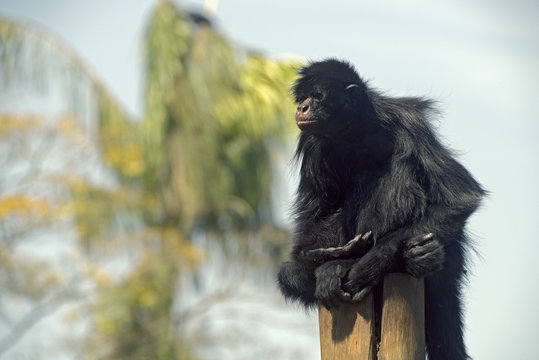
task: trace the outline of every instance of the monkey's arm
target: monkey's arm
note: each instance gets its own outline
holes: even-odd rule
[[[443,246],[438,239],[434,238],[434,233],[430,233],[423,235],[410,237],[402,240],[404,244],[402,268],[397,270],[408,273],[416,277],[421,277],[431,272],[438,270],[442,267],[444,256],[444,251]],[[309,250],[303,250],[299,252],[298,258],[307,263],[317,265],[321,265],[327,261],[341,259],[359,258],[367,253],[370,248],[376,247],[376,242],[372,237],[372,232],[370,231],[363,235],[359,234],[343,246],[339,247],[320,248]]]
[[[314,267],[298,261],[296,260],[291,260],[281,264],[278,274],[278,280],[279,286],[282,292],[287,299],[300,301],[302,303],[307,307],[316,306],[317,302],[315,295],[316,281],[314,273]]]
[[[342,280],[355,260],[351,259],[359,257],[365,253],[373,244],[371,231],[363,235],[359,234],[342,247],[319,248],[308,250],[302,249],[298,244],[294,248],[290,261],[285,262],[281,265],[278,275],[279,286],[286,298],[300,301],[307,306],[314,306],[320,301],[327,305],[334,305],[341,302],[351,300],[351,295],[341,290]],[[333,260],[348,258],[342,262]],[[314,231],[317,236],[321,233]]]
[[[316,285],[315,296],[324,306],[331,308],[336,307],[343,303],[351,301],[359,301],[369,292],[372,287],[380,282],[385,274],[392,272],[407,272],[414,276],[419,277],[441,269],[444,259],[444,249],[442,245],[431,233],[424,235],[413,236],[407,235],[405,231],[400,230],[385,235],[380,240],[378,244],[359,257],[350,259],[336,259],[325,262],[315,270]]]
[[[400,229],[383,236],[376,247],[370,250],[353,264],[342,283],[344,291],[351,294],[353,300],[360,300],[369,291],[371,287],[379,283],[385,275],[391,272],[404,272],[418,278],[428,275],[442,269],[445,258],[445,249],[443,243],[431,233],[418,235],[411,234],[411,229]]]
[[[417,277],[421,277],[432,272],[441,269],[444,259],[444,249],[441,243],[431,234],[413,236],[407,234],[403,229],[387,234],[381,238],[378,244],[359,257],[328,260],[316,268],[315,272],[316,288],[314,296],[326,307],[333,308],[350,301],[360,301],[370,290],[373,286],[380,282],[384,275],[390,272],[405,272]],[[330,256],[334,255],[335,251],[330,251]]]

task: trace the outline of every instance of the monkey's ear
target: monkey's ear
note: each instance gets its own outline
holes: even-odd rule
[[[358,84],[353,83],[345,87],[345,92],[347,96],[352,97],[356,97],[361,96],[364,92],[364,87]]]
[[[364,87],[358,84],[353,83],[345,87],[345,93],[348,99],[354,102],[358,102],[364,95]]]
[[[370,98],[367,92],[366,86],[361,81],[359,84],[353,83],[345,87],[345,92],[347,100],[348,99],[347,103],[354,108],[360,108],[363,115],[367,117],[374,113],[374,109]]]

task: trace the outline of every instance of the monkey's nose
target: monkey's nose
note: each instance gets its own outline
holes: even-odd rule
[[[302,102],[297,108],[297,111],[301,113],[306,113],[309,111],[310,107],[311,98],[308,98]]]
[[[297,111],[299,112],[306,113],[309,109],[309,104],[302,103],[302,104],[298,106]]]
[[[309,121],[310,115],[310,105],[311,99],[309,98],[304,101],[297,107],[297,111],[295,115],[296,122],[299,124],[304,122]]]

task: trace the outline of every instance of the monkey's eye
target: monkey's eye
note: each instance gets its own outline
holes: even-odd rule
[[[324,97],[324,93],[323,93],[320,91],[316,91],[312,94],[312,98],[316,100],[322,100]]]

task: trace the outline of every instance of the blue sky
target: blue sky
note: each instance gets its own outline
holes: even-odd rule
[[[443,114],[437,122],[442,139],[459,153],[459,158],[491,193],[483,207],[472,219],[469,227],[475,238],[480,258],[476,257],[470,284],[465,290],[467,305],[467,342],[471,355],[478,359],[536,359],[539,355],[539,278],[539,121],[539,1],[468,1],[384,0],[373,2],[346,0],[328,1],[270,1],[222,0],[217,15],[217,26],[238,44],[254,48],[278,57],[293,55],[315,60],[330,56],[348,59],[373,86],[394,95],[425,95],[438,101]],[[56,34],[77,50],[118,98],[135,114],[141,114],[141,39],[149,13],[156,2],[147,0],[84,1],[36,0],[0,0],[0,15],[35,23]],[[186,8],[200,8],[202,0],[182,3]]]

